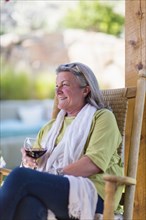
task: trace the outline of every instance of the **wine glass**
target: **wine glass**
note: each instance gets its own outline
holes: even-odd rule
[[[32,138],[28,137],[24,140],[24,148],[26,152],[26,155],[30,157],[35,159],[35,160],[39,158],[46,153],[47,149],[48,148],[41,147],[41,146],[37,144],[36,138]],[[35,167],[34,169],[36,169]]]

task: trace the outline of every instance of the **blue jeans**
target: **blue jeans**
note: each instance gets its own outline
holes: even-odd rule
[[[62,176],[58,176],[46,173],[40,172],[26,168],[15,168],[9,175],[6,179],[4,184],[0,190],[0,219],[3,220],[47,220],[47,210],[50,209],[55,215],[57,219],[62,220],[64,219],[69,220],[68,210],[69,182],[67,178]],[[97,212],[102,214],[103,208],[103,200],[99,197],[98,199]]]

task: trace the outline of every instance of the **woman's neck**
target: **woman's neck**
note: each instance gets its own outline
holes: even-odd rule
[[[73,117],[77,115],[85,105],[85,103],[82,107],[75,109],[71,111],[67,111],[67,112],[66,116],[69,117]]]

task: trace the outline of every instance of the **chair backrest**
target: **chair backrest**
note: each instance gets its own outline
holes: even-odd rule
[[[112,111],[114,114],[117,121],[117,124],[119,128],[120,132],[122,136],[122,142],[119,147],[118,152],[118,153],[121,157],[124,164],[125,141],[125,132],[127,115],[128,105],[128,99],[134,98],[136,95],[136,89],[135,87],[131,87],[132,88],[109,89],[107,90],[102,90],[103,97],[106,104],[110,106]]]

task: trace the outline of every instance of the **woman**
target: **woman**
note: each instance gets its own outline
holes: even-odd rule
[[[58,114],[57,118],[52,120],[41,129],[37,138],[38,146],[47,147],[47,152],[37,162],[27,156],[24,149],[22,149],[22,163],[23,167],[14,169],[7,178],[0,192],[0,212],[3,220],[33,220],[37,219],[44,220],[48,218],[52,219],[52,212],[59,219],[69,219],[73,217],[77,219],[93,219],[95,212],[102,213],[103,209],[104,195],[104,185],[103,176],[105,173],[117,175],[123,175],[123,169],[120,158],[117,153],[117,149],[121,141],[121,136],[113,113],[105,107],[102,96],[99,89],[97,81],[95,76],[89,67],[81,63],[71,63],[69,64],[61,65],[57,68],[56,89],[56,93],[58,101],[58,108],[62,110]],[[115,209],[117,208],[122,192],[122,187],[117,190],[115,201]],[[32,168],[37,167],[37,171]],[[25,168],[28,167],[32,169]]]

